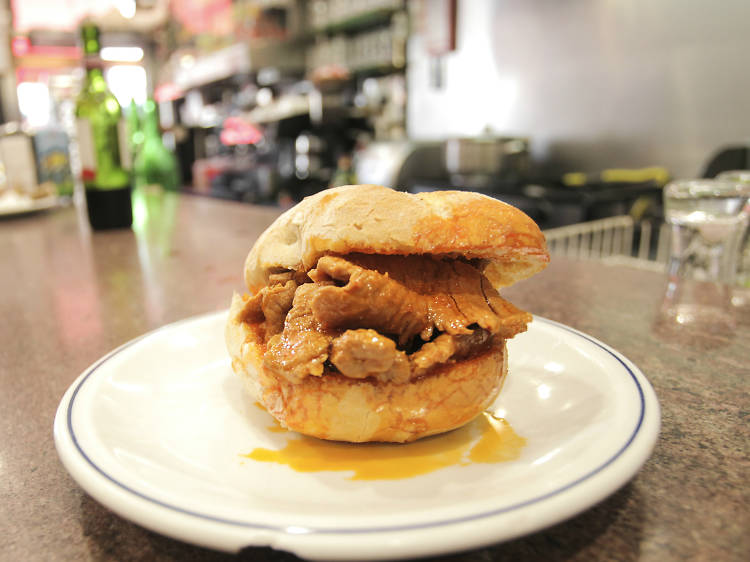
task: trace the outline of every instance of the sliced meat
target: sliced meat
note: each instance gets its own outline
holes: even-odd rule
[[[495,333],[499,324],[499,319],[487,301],[482,285],[482,274],[468,263],[453,261],[445,266],[452,268],[452,275],[447,275],[447,292],[452,298],[457,308],[469,324],[476,324],[485,330]],[[493,288],[494,295],[498,294]]]
[[[302,271],[296,271],[288,270],[286,271],[282,271],[270,274],[269,277],[268,285],[280,284],[284,285],[287,281],[292,280],[298,285],[310,282],[310,280],[306,272]]]
[[[252,296],[245,298],[244,296],[245,301],[238,318],[243,322],[252,323],[258,323],[263,322],[264,318],[261,306],[264,289]]]
[[[419,333],[423,341],[431,338],[434,330],[452,333],[469,333],[467,326],[472,323],[461,312],[451,294],[451,277],[454,275],[450,263],[424,256],[389,256],[356,254],[347,257],[353,266],[377,273],[391,283],[407,289],[410,299],[421,301],[418,308],[420,312],[426,308],[426,318],[420,319],[419,324],[424,327]],[[381,284],[387,281],[381,278]]]
[[[292,306],[297,285],[294,280],[289,280],[282,284],[277,284],[265,288],[261,291],[262,295],[261,308],[266,324],[266,338],[281,332],[283,328],[285,319]]]
[[[292,278],[293,272],[286,274],[276,274],[271,276],[272,283],[262,289],[254,295],[246,299],[241,314],[242,321],[250,323],[263,323],[266,339],[282,330],[285,318],[292,305],[295,292],[298,285]]]
[[[370,256],[358,255],[348,259],[328,255],[320,259],[312,278],[318,280],[328,279],[344,286],[331,286],[317,295],[312,304],[314,315],[326,326],[352,329],[361,328],[373,328],[382,333],[397,336],[399,345],[403,346],[418,334],[425,340],[430,339],[435,331],[453,334],[470,334],[475,325],[494,334],[501,330],[506,338],[523,330],[532,317],[504,301],[479,271],[468,263],[454,260],[442,261],[420,256]]]
[[[371,329],[347,330],[332,342],[330,361],[344,376],[362,379],[372,376],[383,382],[395,382],[400,383],[408,381],[410,377],[410,369],[409,362],[405,353],[397,349],[394,341]]]
[[[287,378],[293,382],[297,382],[307,375],[322,376],[324,369],[324,364],[328,358],[329,348],[335,334],[323,328],[313,315],[310,306],[311,297],[322,288],[318,284],[309,283],[299,286],[295,293],[292,307],[286,317],[283,332],[273,336],[268,340],[263,364],[271,370]]]
[[[287,281],[294,280],[295,272],[290,270],[288,271],[283,271],[275,273],[270,273],[268,283],[269,286],[279,284],[284,285]]]
[[[324,326],[347,329],[370,328],[384,334],[398,335],[399,344],[403,345],[416,335],[426,329],[429,324],[427,304],[424,298],[384,274],[358,266],[342,258],[326,256],[319,260],[315,272],[311,277],[318,280],[331,279],[335,282],[345,282],[343,287],[331,285],[318,291],[311,303],[313,314]]]
[[[483,329],[478,329],[470,334],[453,335],[445,333],[438,336],[435,340],[425,343],[422,348],[410,356],[412,377],[417,377],[426,373],[432,368],[437,365],[451,361],[459,360],[468,356],[489,345],[492,338],[490,333]]]
[[[447,362],[453,354],[455,349],[455,337],[449,334],[442,334],[432,341],[424,344],[421,349],[410,356],[410,361],[412,370],[416,376],[422,375],[435,365]]]
[[[465,358],[525,330],[532,317],[501,298],[481,272],[470,264],[459,260],[441,260],[419,256],[373,256],[356,254],[344,257],[324,256],[307,276],[291,272],[271,275],[272,284],[246,302],[243,314],[248,318],[265,322],[267,343],[264,361],[266,367],[295,382],[307,376],[321,376],[327,367],[355,380],[373,377],[383,381],[403,382],[429,373],[435,366]]]
[[[518,308],[501,297],[487,279],[483,275],[482,280],[482,289],[486,299],[491,309],[498,319],[498,325],[496,329],[495,334],[505,339],[509,339],[513,337],[517,334],[526,331],[528,322],[529,323],[533,320],[533,316],[529,313]]]
[[[346,259],[359,266],[386,274],[393,280],[428,300],[428,316],[433,325],[428,329],[455,334],[468,334],[476,325],[506,339],[526,330],[526,324],[532,320],[532,316],[503,299],[485,276],[470,263],[459,260],[440,260],[425,256],[393,256],[353,254]],[[429,335],[421,339],[429,340]]]

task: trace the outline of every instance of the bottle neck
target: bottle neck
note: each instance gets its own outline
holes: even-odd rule
[[[99,29],[94,25],[89,23],[83,25],[80,30],[81,46],[84,56],[85,57],[98,57],[101,46]]]
[[[161,137],[156,111],[154,107],[149,107],[149,103],[147,103],[144,113],[143,127],[143,131],[145,138],[151,138],[149,139],[158,138],[160,141]]]
[[[107,91],[107,85],[104,77],[102,68],[100,64],[88,61],[86,63],[86,86],[89,91],[98,92],[103,92]]]

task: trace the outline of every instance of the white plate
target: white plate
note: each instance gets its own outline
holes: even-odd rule
[[[127,343],[95,363],[74,382],[61,401],[54,424],[55,445],[67,470],[88,493],[117,513],[148,528],[185,541],[227,551],[260,544],[291,551],[302,557],[326,559],[383,559],[435,554],[473,548],[515,538],[567,519],[607,497],[632,478],[651,453],[659,432],[660,414],[657,399],[647,379],[628,359],[599,341],[563,325],[539,318],[509,344],[510,375],[494,408],[527,443],[517,461],[452,467],[402,480],[354,481],[344,472],[296,472],[283,465],[249,460],[242,456],[257,447],[279,449],[290,436],[269,430],[270,417],[245,396],[240,381],[231,371],[223,340],[224,312],[174,323]]]
[[[57,207],[61,204],[59,198],[55,196],[50,196],[38,199],[22,198],[14,195],[9,197],[5,196],[0,197],[0,217],[9,217],[23,215],[50,209]]]

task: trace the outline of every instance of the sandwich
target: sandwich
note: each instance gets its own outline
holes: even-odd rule
[[[354,442],[406,442],[455,429],[472,420],[495,401],[507,373],[507,340],[526,330],[533,317],[502,298],[497,290],[541,271],[549,261],[544,237],[535,222],[517,208],[474,192],[444,191],[412,194],[372,185],[353,185],[326,190],[309,197],[281,215],[256,241],[245,261],[244,276],[249,293],[233,295],[226,328],[226,340],[233,370],[243,379],[250,395],[286,428],[321,439]]]

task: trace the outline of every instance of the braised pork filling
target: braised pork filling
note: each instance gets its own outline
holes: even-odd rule
[[[475,266],[462,260],[442,260],[424,256],[396,256],[351,254],[344,256],[325,256],[319,259],[315,268],[307,273],[285,272],[272,275],[267,286],[245,302],[241,319],[256,327],[265,345],[264,366],[294,383],[307,376],[320,376],[327,370],[354,379],[373,377],[378,380],[402,383],[428,374],[436,366],[460,360],[482,352],[525,330],[532,316],[504,300]]]

